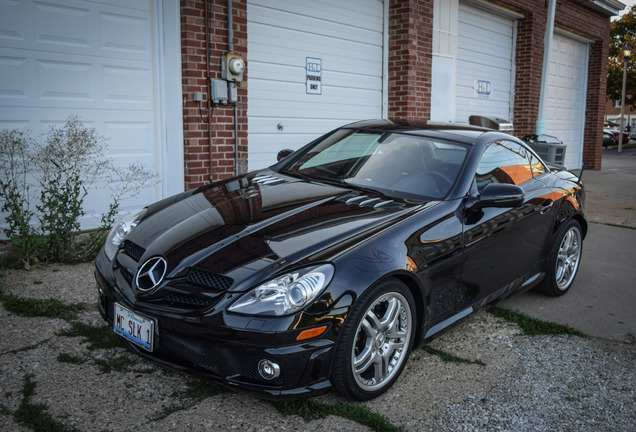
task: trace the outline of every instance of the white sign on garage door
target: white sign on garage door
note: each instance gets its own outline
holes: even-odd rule
[[[152,0],[138,1],[115,0],[104,2],[73,0],[39,1],[26,0],[19,2],[1,2],[0,10],[0,128],[30,130],[35,138],[46,133],[51,125],[61,126],[70,115],[77,115],[87,126],[96,128],[100,134],[109,139],[110,156],[118,166],[126,166],[132,162],[141,163],[152,171],[160,171],[159,151],[155,125],[155,69],[153,43]],[[99,222],[99,215],[108,209],[110,190],[102,184],[93,188],[85,200],[86,219],[82,222],[84,227],[96,226]],[[131,210],[152,202],[161,197],[161,185],[143,190],[137,199],[122,203],[121,210]]]
[[[248,0],[247,10],[248,26],[248,70],[249,78],[248,119],[249,170],[265,167],[276,162],[276,153],[283,148],[297,149],[322,134],[345,123],[357,120],[382,117],[383,93],[383,30],[384,4],[377,0],[356,0],[344,2],[336,0],[320,0],[309,2],[277,0]],[[321,68],[320,89],[307,90],[307,58],[319,59]]]
[[[555,136],[567,145],[564,165],[570,169],[579,169],[582,165],[582,147],[583,139],[588,59],[589,51],[587,44],[563,35],[555,33],[552,40],[548,76],[548,91],[546,100],[545,111],[546,124],[545,128],[546,134]]]
[[[457,123],[467,124],[471,114],[497,117],[512,120],[511,101],[513,84],[513,48],[514,20],[460,2],[459,6],[458,49],[456,89],[456,104],[455,119]]]

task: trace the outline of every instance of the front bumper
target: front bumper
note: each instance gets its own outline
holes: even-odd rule
[[[154,348],[152,352],[148,352],[129,343],[135,352],[152,361],[164,366],[203,375],[212,380],[233,388],[248,391],[267,398],[299,398],[312,396],[328,391],[330,387],[329,374],[335,338],[331,327],[319,338],[296,343],[298,320],[279,320],[282,327],[275,331],[276,323],[268,322],[266,331],[251,330],[254,320],[248,317],[228,316],[224,310],[202,313],[179,314],[162,307],[153,307],[143,303],[136,303],[127,298],[117,286],[116,270],[101,252],[96,261],[95,275],[98,289],[98,308],[104,319],[112,326],[116,302],[135,312],[151,318],[155,321]],[[258,365],[264,358],[280,366],[280,375],[273,379],[264,379],[259,372]]]

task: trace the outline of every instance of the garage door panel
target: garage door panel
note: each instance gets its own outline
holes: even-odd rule
[[[320,21],[318,28],[327,23],[338,23],[365,30],[371,28],[381,28],[383,18],[381,9],[368,7],[369,1],[351,1],[343,2],[339,0],[330,1],[326,0],[321,1],[301,2],[290,0],[285,1],[281,0],[274,2],[270,0],[251,0],[248,4],[248,11],[249,19],[253,22],[262,22],[267,17],[273,16],[264,13],[263,9],[267,9],[289,13],[295,16],[290,20],[294,21],[299,17],[309,17]]]
[[[255,58],[264,61],[272,61],[270,56],[280,55],[283,51],[290,54],[312,52],[315,57],[317,54],[338,56],[344,58],[351,58],[356,61],[365,61],[370,63],[368,57],[382,52],[381,41],[379,45],[375,43],[363,43],[355,41],[343,40],[322,35],[314,35],[293,30],[277,28],[272,29],[260,24],[250,25],[250,37],[258,38],[258,51],[248,53],[250,61]],[[289,62],[290,56],[283,56],[275,61],[284,64]]]
[[[286,0],[249,0],[248,5],[248,51],[249,91],[248,114],[249,170],[273,164],[281,141],[270,142],[272,138],[280,138],[291,148],[305,144],[323,133],[344,123],[366,118],[380,118],[382,113],[383,4],[377,0],[357,0],[349,2],[326,0],[315,2],[297,2]],[[321,94],[306,94],[306,57],[321,59]],[[282,132],[277,129],[279,122],[285,126]]]
[[[108,4],[99,4],[91,2],[67,0],[63,2],[45,2],[23,1],[18,4],[4,3],[0,5],[0,41],[4,39],[10,42],[11,47],[23,50],[62,53],[72,52],[81,55],[152,61],[152,26],[149,2],[136,2],[139,6],[146,5],[147,9],[120,7]]]
[[[548,89],[546,97],[545,116],[546,121],[545,130],[547,134],[555,136],[567,145],[566,151],[565,166],[571,169],[580,168],[582,163],[582,151],[586,89],[586,75],[588,56],[586,44],[560,34],[554,34],[552,43],[548,73]]]
[[[482,9],[459,2],[458,51],[456,85],[456,95],[455,122],[468,124],[469,115],[482,115],[499,117],[509,119],[511,115],[511,97],[513,89],[512,70],[514,21],[510,19]],[[476,84],[479,80],[488,83],[489,92],[478,94],[476,88]]]
[[[262,132],[254,137],[254,143],[265,143],[272,139],[272,135],[281,136],[291,134],[305,134],[308,127],[318,127],[325,131],[325,132],[343,125],[341,120],[313,118],[306,119],[302,118],[281,118],[275,125],[271,119],[276,117],[273,116],[269,117],[258,117],[253,120],[252,124]],[[283,125],[282,131],[278,129],[278,123]],[[252,144],[252,140],[250,140],[250,147]]]
[[[109,58],[105,59],[93,56],[39,52],[30,57],[24,57],[25,52],[18,49],[3,49],[0,55],[0,70],[3,78],[0,82],[0,105],[11,103],[12,106],[65,107],[80,109],[89,109],[97,103],[105,103],[117,110],[134,107],[138,109],[153,109],[153,73],[151,64],[142,61],[122,60],[115,62]]]
[[[336,86],[358,89],[367,89],[372,88],[376,89],[381,87],[381,77],[374,75],[367,75],[347,73],[339,71],[331,71],[326,68],[323,72],[323,85]],[[250,69],[251,74],[260,77],[257,79],[250,77],[250,82],[261,80],[267,81],[280,79],[282,74],[288,74],[289,80],[305,86],[305,65],[294,67],[282,66],[278,64],[262,63],[253,63]]]
[[[257,12],[257,18],[252,22],[260,24],[266,27],[273,25],[277,25],[282,18],[285,21],[287,30],[328,37],[336,38],[349,41],[367,43],[368,40],[375,40],[378,44],[382,44],[382,35],[367,28],[348,25],[346,23],[333,21],[335,17],[331,17],[327,20],[314,16],[304,16],[295,14],[288,10],[275,10],[267,8],[260,8]]]

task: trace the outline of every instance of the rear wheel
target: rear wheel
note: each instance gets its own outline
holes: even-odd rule
[[[385,392],[397,379],[401,373],[408,358],[415,334],[416,315],[413,296],[406,285],[396,280],[388,280],[371,287],[354,305],[343,327],[341,336],[336,348],[332,379],[335,389],[341,394],[359,400],[369,400]]]
[[[582,253],[582,233],[580,225],[576,220],[571,219],[562,226],[556,239],[549,256],[548,267],[545,278],[537,288],[538,291],[554,297],[563,295],[569,290],[573,283],[579,267]]]

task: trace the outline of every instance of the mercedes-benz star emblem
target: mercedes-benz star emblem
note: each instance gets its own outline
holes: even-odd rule
[[[165,259],[161,257],[152,257],[145,262],[139,269],[136,276],[135,281],[137,288],[141,291],[148,291],[158,286],[162,281],[165,275],[167,268],[167,263]]]

